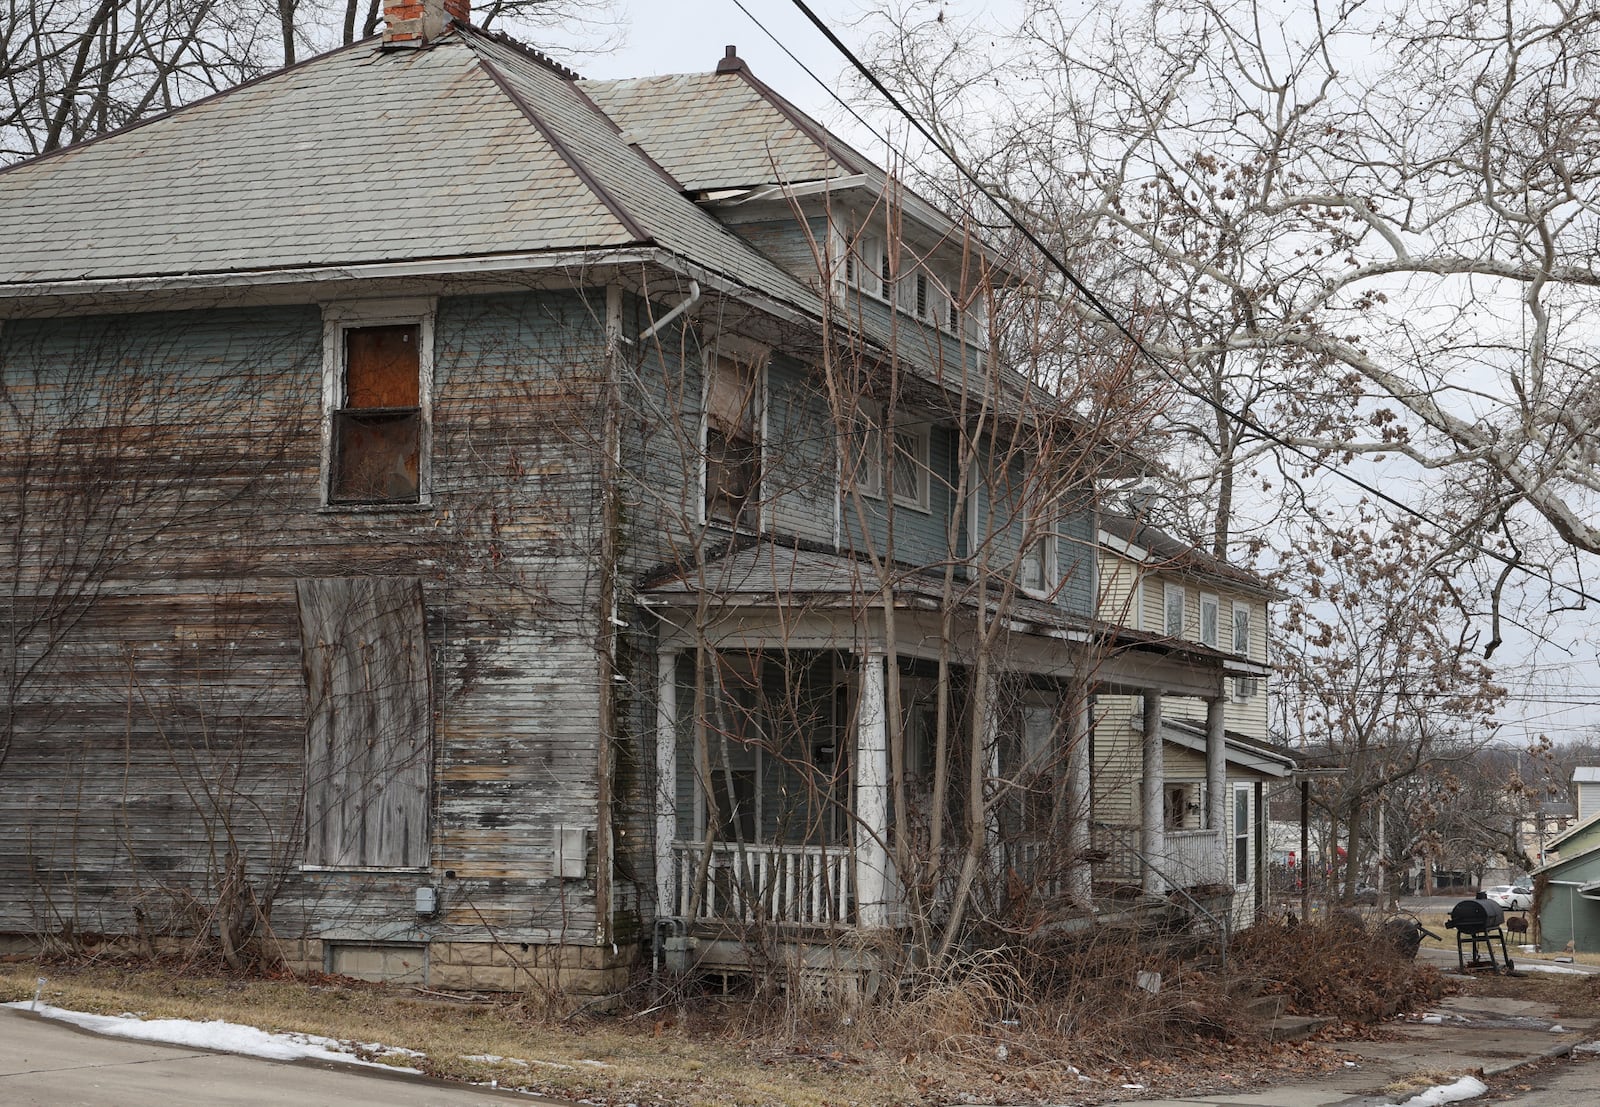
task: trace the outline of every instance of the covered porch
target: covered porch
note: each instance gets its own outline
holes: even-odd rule
[[[1070,615],[1047,603],[1015,597],[1000,610],[941,601],[936,582],[907,573],[886,589],[868,590],[866,567],[851,558],[757,544],[696,572],[654,582],[643,595],[658,619],[655,755],[656,918],[684,932],[726,935],[758,926],[788,938],[839,930],[883,931],[942,914],[966,854],[976,855],[981,909],[1093,915],[1098,890],[1131,880],[1148,896],[1215,881],[1227,857],[1222,811],[1210,812],[1204,830],[1169,830],[1160,817],[1164,787],[1159,756],[1142,785],[1153,800],[1135,836],[1114,844],[1095,839],[1088,757],[1095,694],[1139,693],[1157,735],[1165,696],[1196,696],[1207,702],[1207,769],[1216,771],[1215,798],[1225,794],[1221,704],[1228,670],[1221,657]]]

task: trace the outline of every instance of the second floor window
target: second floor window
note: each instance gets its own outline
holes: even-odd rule
[[[1202,594],[1199,599],[1200,641],[1205,645],[1214,649],[1220,648],[1220,604],[1217,596]]]
[[[1236,602],[1233,606],[1233,638],[1232,651],[1236,654],[1248,658],[1250,651],[1250,609],[1246,604]]]
[[[423,327],[417,322],[376,326],[346,326],[338,334],[338,363],[334,372],[327,502],[331,504],[417,503],[421,500],[423,439],[425,429],[421,387]]]
[[[704,511],[705,519],[752,531],[759,528],[761,484],[761,372],[758,360],[717,354],[708,360],[705,394],[704,472]]]
[[[1168,638],[1182,638],[1184,631],[1186,596],[1183,586],[1169,584],[1164,589],[1164,633]]]

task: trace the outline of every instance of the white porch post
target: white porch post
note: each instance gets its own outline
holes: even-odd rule
[[[1206,731],[1206,825],[1216,837],[1216,855],[1220,864],[1219,882],[1226,882],[1229,847],[1229,829],[1226,824],[1226,787],[1225,703],[1222,697],[1207,699]]]
[[[1068,875],[1068,894],[1071,900],[1085,908],[1091,904],[1093,891],[1092,868],[1088,856],[1092,847],[1091,826],[1092,811],[1089,754],[1090,730],[1090,709],[1086,690],[1081,690],[1067,703],[1067,766],[1068,784],[1067,845],[1071,862]]]
[[[679,652],[674,649],[663,649],[658,654],[656,732],[656,789],[655,864],[656,868],[657,918],[678,915],[673,847],[676,836],[677,762],[676,666]]]
[[[1145,688],[1144,695],[1142,749],[1142,778],[1140,848],[1142,855],[1142,888],[1145,893],[1159,895],[1165,892],[1165,879],[1154,867],[1163,863],[1165,850],[1164,831],[1164,753],[1161,734],[1162,718],[1162,692],[1155,688]]]
[[[888,778],[885,694],[885,657],[878,652],[868,651],[862,653],[856,740],[855,779],[855,878],[859,926],[868,929],[889,926],[889,882],[886,844],[888,825]]]

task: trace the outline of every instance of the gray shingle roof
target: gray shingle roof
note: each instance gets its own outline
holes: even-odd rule
[[[821,310],[814,293],[692,203],[556,68],[498,37],[467,31],[444,36],[430,49],[383,51],[373,39],[318,57],[131,128],[0,171],[0,289],[49,282],[144,278],[562,251],[598,251],[650,244],[813,315]]]
[[[1215,557],[1148,524],[1114,513],[1101,511],[1100,527],[1112,535],[1143,548],[1167,568],[1209,577],[1271,597],[1278,595],[1277,591],[1259,576],[1252,572]]]
[[[381,52],[372,41],[333,52],[135,127],[0,172],[0,283],[217,272],[537,250],[618,247],[635,239],[489,79],[463,41],[453,37],[428,50]]]
[[[874,168],[861,155],[793,109],[741,68],[736,71],[605,81],[584,81],[581,86],[624,130],[689,191],[753,186],[771,182],[798,183],[865,171]]]

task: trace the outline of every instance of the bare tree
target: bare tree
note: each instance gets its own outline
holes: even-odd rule
[[[381,30],[382,0],[272,0],[263,4],[243,0],[0,0],[0,165],[45,153],[167,111],[326,49],[370,36]],[[611,4],[596,5],[566,0],[492,0],[473,13],[476,25],[537,37],[543,29],[559,24],[570,38],[574,26],[586,32],[590,50],[604,50],[618,40],[618,18]]]
[[[1282,573],[1305,580],[1304,591],[1287,602],[1281,617],[1281,690],[1293,737],[1310,752],[1322,751],[1345,772],[1313,789],[1318,802],[1333,820],[1335,843],[1341,827],[1348,837],[1343,886],[1352,895],[1372,843],[1384,844],[1370,821],[1386,791],[1424,774],[1443,780],[1452,765],[1479,752],[1494,737],[1494,713],[1507,695],[1477,652],[1477,642],[1449,575],[1434,564],[1431,542],[1408,527],[1389,528],[1369,513],[1358,527],[1323,533],[1294,552]],[[1429,802],[1436,808],[1444,792],[1435,792]]]
[[[1152,323],[1144,341],[1197,397],[1179,422],[1190,438],[1177,469],[1208,474],[1192,520],[1220,554],[1240,521],[1235,502],[1294,481],[1301,462],[1273,460],[1278,447],[1233,413],[1328,459],[1401,457],[1462,487],[1466,509],[1448,525],[1454,535],[1479,536],[1542,517],[1546,534],[1579,550],[1600,551],[1592,499],[1600,484],[1591,434],[1594,389],[1592,339],[1581,321],[1594,307],[1593,239],[1597,225],[1592,84],[1600,53],[1600,15],[1580,4],[1498,6],[1445,0],[1409,5],[1340,2],[1289,15],[1251,0],[1156,0],[1133,11],[1108,3],[1070,17],[1053,4],[1030,4],[1016,33],[963,26],[916,5],[891,9],[876,51],[887,72],[1004,200],[1047,234],[1113,304]],[[1540,557],[1534,544],[1514,556]]]

